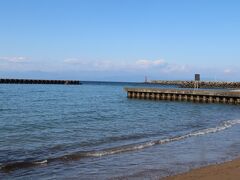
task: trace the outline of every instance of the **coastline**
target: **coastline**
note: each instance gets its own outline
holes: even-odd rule
[[[239,158],[226,162],[218,164],[211,165],[204,167],[203,167],[196,169],[191,170],[188,172],[176,175],[163,178],[165,180],[192,180],[196,179],[205,180],[229,180],[235,180],[239,178],[240,176],[240,158]]]

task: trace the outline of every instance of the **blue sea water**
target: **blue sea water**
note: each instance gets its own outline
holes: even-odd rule
[[[165,101],[128,99],[123,89],[124,87],[139,86],[146,86],[155,87],[156,85],[125,83],[109,83],[85,82],[81,85],[10,85],[4,84],[0,85],[0,179],[125,179],[137,179],[141,178],[156,179],[188,170],[197,167],[229,160],[240,156],[240,106],[234,105]]]

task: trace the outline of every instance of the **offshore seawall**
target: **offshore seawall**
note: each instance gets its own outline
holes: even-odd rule
[[[0,84],[57,84],[74,85],[80,85],[81,83],[80,81],[76,80],[50,80],[34,79],[0,79]]]
[[[240,88],[240,82],[233,82],[215,81],[199,81],[198,83],[198,87],[201,88]],[[174,81],[158,80],[154,80],[147,83],[153,84],[170,85],[176,85],[180,87],[181,88],[194,88],[194,85],[195,81]]]

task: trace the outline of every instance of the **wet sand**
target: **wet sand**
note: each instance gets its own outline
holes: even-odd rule
[[[164,180],[196,180],[194,179],[203,180],[235,180],[240,179],[240,158],[229,162],[224,163],[215,165],[211,165],[206,167],[201,168],[192,170],[189,172],[181,174],[174,176],[164,178]]]

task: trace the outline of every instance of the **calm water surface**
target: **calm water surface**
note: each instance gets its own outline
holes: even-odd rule
[[[0,85],[0,179],[63,179],[67,178],[78,179],[137,179],[141,178],[158,179],[165,176],[186,171],[192,168],[236,158],[240,155],[240,106],[219,104],[205,104],[185,102],[157,101],[127,99],[122,87],[129,86],[144,86],[135,84],[113,83],[85,83],[81,86],[49,85]]]

